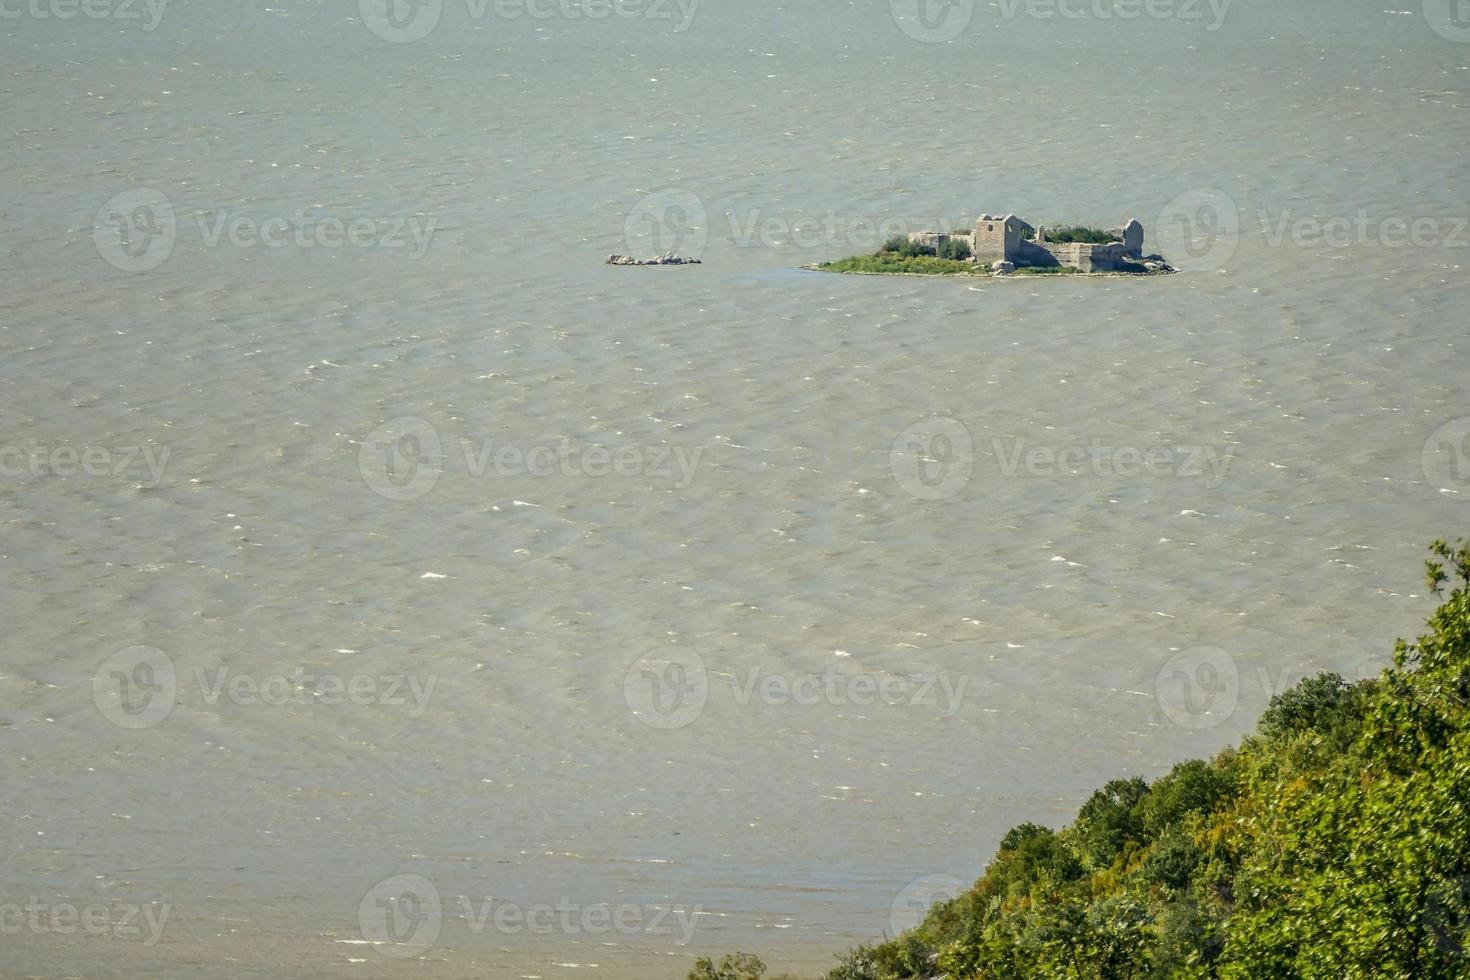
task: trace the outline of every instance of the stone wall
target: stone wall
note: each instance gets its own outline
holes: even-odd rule
[[[1053,267],[1064,263],[1059,258],[1051,249],[1058,246],[1045,246],[1029,240],[1021,240],[1012,256],[1009,260],[1020,266]]]
[[[1113,271],[1123,266],[1127,261],[1127,244],[1120,242],[1105,244],[1075,243],[1042,243],[1036,247],[1049,253],[1057,264],[1074,267],[1084,272]]]

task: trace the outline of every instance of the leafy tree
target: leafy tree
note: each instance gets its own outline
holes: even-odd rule
[[[1072,831],[1082,855],[1093,867],[1105,868],[1111,865],[1126,843],[1139,837],[1144,827],[1136,809],[1149,791],[1142,777],[1112,780],[1092,795],[1079,812]]]
[[[937,248],[936,255],[940,258],[955,260],[966,260],[971,258],[973,254],[972,249],[964,239],[953,237],[948,237],[941,242]]]
[[[1206,857],[1191,834],[1176,829],[1150,846],[1141,862],[1138,872],[1139,881],[1146,886],[1167,889],[1175,893],[1186,891],[1194,880],[1195,873]]]
[[[1267,738],[1280,739],[1306,732],[1314,732],[1327,738],[1335,749],[1345,749],[1357,735],[1362,717],[1364,688],[1351,685],[1338,674],[1324,672],[1273,698],[1258,723],[1258,731]]]
[[[1231,774],[1203,761],[1191,760],[1175,766],[1171,773],[1155,782],[1147,794],[1137,804],[1136,811],[1144,829],[1152,836],[1178,824],[1192,814],[1202,814],[1210,811],[1234,789]]]

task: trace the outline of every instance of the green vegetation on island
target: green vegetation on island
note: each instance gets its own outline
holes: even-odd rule
[[[897,236],[888,240],[878,254],[882,255],[889,254],[907,258],[914,258],[926,256],[955,261],[964,261],[972,258],[973,253],[968,243],[960,237],[949,236],[943,239],[937,246],[921,244],[903,236]]]
[[[1208,761],[1187,761],[1150,784],[1139,778],[1115,779],[1093,794],[1070,825],[1058,831],[1028,823],[1007,832],[983,876],[967,892],[934,907],[919,926],[897,937],[843,954],[826,980],[1069,978],[1075,980],[1395,978],[1429,980],[1470,977],[1470,544],[1435,542],[1426,569],[1429,587],[1441,602],[1416,643],[1398,642],[1391,666],[1374,679],[1351,683],[1336,674],[1322,673],[1273,698],[1252,735]],[[753,959],[725,961],[747,972],[695,972],[691,980],[754,980]]]
[[[1159,255],[1144,255],[1144,226],[1135,219],[1112,231],[1081,225],[1062,226],[1049,230],[1039,229],[1014,215],[998,216],[983,212],[972,230],[958,229],[946,233],[929,231],[891,237],[876,253],[803,267],[818,271],[878,275],[895,275],[1008,277],[1012,275],[1087,275],[1092,276],[1159,275],[1177,272]]]
[[[946,276],[952,275],[990,277],[990,272],[968,261],[940,258],[930,255],[903,255],[893,252],[881,251],[872,255],[860,256],[824,263],[815,268],[822,271],[865,274]]]
[[[887,241],[879,251],[870,255],[859,256],[823,263],[815,267],[822,271],[865,274],[942,276],[955,275],[990,277],[991,270],[973,263],[971,250],[965,241],[950,237],[937,246],[922,245],[901,235]]]
[[[1057,228],[1047,228],[1045,232],[1046,240],[1053,243],[1079,243],[1106,244],[1120,240],[1119,235],[1113,232],[1086,226],[1066,226]]]

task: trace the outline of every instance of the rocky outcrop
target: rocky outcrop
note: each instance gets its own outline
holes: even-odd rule
[[[686,265],[703,264],[700,259],[682,257],[670,252],[645,260],[639,260],[631,256],[619,254],[612,254],[607,257],[605,264],[621,266],[651,266]]]

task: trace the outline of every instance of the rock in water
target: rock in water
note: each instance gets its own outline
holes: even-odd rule
[[[605,264],[611,265],[628,266],[683,265],[703,264],[700,259],[687,259],[670,252],[645,260],[639,260],[631,256],[616,254],[612,254],[607,257]]]

